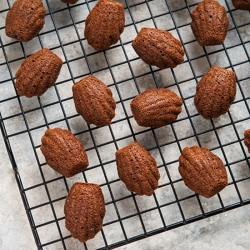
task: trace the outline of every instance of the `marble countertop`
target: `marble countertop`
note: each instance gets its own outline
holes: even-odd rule
[[[202,214],[200,206],[207,213],[226,206],[250,199],[250,173],[248,160],[249,156],[243,141],[244,130],[249,128],[250,71],[249,66],[250,40],[250,16],[248,12],[234,9],[231,0],[218,0],[228,11],[230,26],[224,45],[203,48],[198,45],[190,28],[191,17],[190,13],[200,0],[153,0],[119,0],[125,7],[126,27],[118,43],[105,52],[95,52],[83,37],[84,21],[90,10],[95,5],[96,0],[91,1],[79,0],[78,4],[69,8],[59,0],[43,0],[47,12],[45,25],[39,36],[28,43],[19,43],[5,36],[4,27],[7,10],[14,0],[0,0],[0,35],[2,47],[0,47],[0,110],[15,158],[31,211],[41,241],[45,250],[59,250],[64,249],[60,241],[53,244],[45,244],[61,237],[66,237],[65,244],[69,250],[85,249],[76,239],[68,238],[69,234],[64,225],[63,203],[69,187],[75,182],[87,180],[101,185],[107,206],[103,232],[109,245],[125,239],[119,223],[120,217],[128,238],[144,233],[136,211],[140,210],[145,232],[149,232],[166,225],[182,221],[181,212],[177,205],[177,198],[186,220]],[[195,222],[128,244],[117,249],[225,249],[250,250],[250,204],[242,207]],[[0,223],[0,250],[19,250],[36,249],[35,243],[3,140],[0,134]],[[177,170],[180,151],[185,147],[197,144],[206,147],[222,158],[228,172],[229,184],[220,194],[220,200],[217,196],[210,199],[198,198],[184,184]],[[132,196],[119,179],[115,167],[115,151],[135,140],[138,141],[152,153],[156,160],[161,174],[158,188],[153,197],[144,197]],[[90,167],[81,175],[64,180],[47,165],[39,149],[41,137],[47,127],[69,128],[83,142],[90,161]],[[237,75],[237,96],[228,113],[212,121],[204,120],[197,112],[193,104],[193,98],[197,81],[214,64],[234,71]],[[72,98],[71,88],[73,84],[91,72],[109,86],[117,103],[116,115],[111,126],[97,128],[87,125],[75,110]],[[64,63],[56,85],[51,88],[40,98],[17,97],[12,79],[25,57],[37,51],[43,47],[49,48],[61,58]],[[156,87],[165,87],[181,95],[184,100],[183,110],[175,123],[159,129],[145,129],[138,126],[131,115],[129,103],[139,92]],[[148,66],[138,58],[131,45],[136,33],[143,27],[155,27],[168,30],[182,41],[185,51],[184,63],[173,69],[160,70]],[[88,249],[94,249],[105,244],[100,232],[93,240],[87,242]]]

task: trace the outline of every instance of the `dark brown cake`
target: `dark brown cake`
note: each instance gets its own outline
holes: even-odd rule
[[[94,124],[97,126],[101,126],[110,125],[113,118],[114,118],[116,105],[115,100],[113,99],[111,90],[101,81],[94,76],[90,75],[77,83],[72,87],[73,93],[73,97],[76,109],[76,110],[84,119],[88,124]]]
[[[184,51],[181,43],[178,39],[174,38],[170,32],[153,28],[142,28],[133,42],[132,45],[135,51],[138,55],[146,64],[159,67],[160,69],[173,68],[180,64],[184,61]]]
[[[129,145],[121,149],[116,152],[116,161],[119,178],[124,182],[126,186],[129,191],[137,193],[139,195],[145,195],[150,196],[153,194],[154,190],[158,188],[158,180],[160,179],[160,175],[155,160],[150,153],[137,142],[134,142]]]
[[[118,2],[111,0],[99,0],[98,2],[88,15],[85,21],[85,28],[84,35],[91,46],[96,50],[105,50],[109,48],[113,44],[117,43],[120,37],[120,34],[123,32],[125,23],[124,8],[122,4]]]
[[[71,177],[85,170],[89,164],[86,152],[85,153],[84,147],[80,140],[73,135],[69,130],[65,130],[58,128],[53,129],[47,129],[44,135],[41,140],[42,142],[40,149],[43,154],[48,165],[60,174],[66,177]]]
[[[61,0],[63,3],[74,4],[78,2],[78,0]]]
[[[237,9],[250,11],[250,0],[232,0],[234,7]]]
[[[236,77],[234,72],[215,66],[213,66],[201,79],[198,83],[196,89],[196,93],[194,97],[194,103],[197,109],[198,113],[206,119],[218,118],[221,115],[226,113],[235,99],[236,95]]]
[[[177,116],[181,113],[182,109],[182,99],[173,92],[167,89],[161,88],[159,89],[150,89],[143,92],[139,95],[134,98],[130,104],[132,113],[138,125],[146,127],[151,127],[158,128],[173,122],[177,119]]]
[[[229,21],[227,17],[225,8],[216,1],[210,0],[204,0],[198,4],[197,8],[192,12],[192,18],[191,27],[195,37],[198,43],[202,46],[207,46],[218,45],[223,44],[227,34],[229,25]]]
[[[5,29],[6,35],[12,38],[22,42],[27,42],[33,39],[42,29],[44,25],[45,21],[45,17],[46,11],[41,0],[16,0],[13,5],[11,9],[7,14],[6,19],[6,25]]]
[[[244,135],[244,143],[248,149],[249,154],[250,152],[250,128],[249,130],[245,130]]]
[[[195,192],[207,198],[211,197],[218,193],[227,186],[228,182],[227,172],[223,163],[221,159],[206,148],[201,148],[197,146],[194,146],[189,148],[184,148],[180,157],[179,158],[179,172],[183,179],[186,186]]]
[[[82,242],[85,242],[90,239],[94,238],[97,233],[101,230],[103,223],[103,219],[105,215],[105,203],[103,194],[101,189],[99,185],[95,184],[87,183],[82,183],[76,182],[72,186],[66,199],[64,208],[65,218],[65,226],[70,232],[72,236]]]
[[[22,63],[19,69],[16,73],[15,78],[16,76],[16,81],[15,86],[19,95],[21,96],[25,96],[29,98],[35,96],[40,96],[46,92],[48,88],[54,85],[57,79],[61,69],[63,63],[61,59],[55,54],[49,50],[45,48],[37,52],[29,57],[24,61]]]

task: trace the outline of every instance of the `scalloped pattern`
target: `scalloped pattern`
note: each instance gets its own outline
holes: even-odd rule
[[[228,185],[228,179],[226,169],[221,159],[206,148],[201,148],[197,146],[194,146],[189,148],[184,148],[180,157],[179,158],[179,166],[178,170],[183,179],[186,186],[195,192],[207,198],[211,197],[218,193]]]
[[[228,111],[236,96],[236,77],[235,73],[229,70],[215,66],[213,66],[202,78],[198,83],[196,89],[196,93],[194,97],[194,103],[196,107],[199,114],[203,116],[203,118],[208,119],[217,118]]]
[[[87,168],[89,164],[87,155],[84,149],[84,147],[80,140],[73,135],[69,130],[65,130],[58,128],[53,129],[47,129],[44,135],[41,140],[42,142],[40,149],[43,154],[48,165],[54,169],[58,173],[66,177],[71,177],[83,171]]]
[[[101,189],[99,185],[90,183],[84,183],[76,182],[72,186],[66,199],[64,207],[65,219],[65,223],[66,227],[70,232],[72,236],[82,242],[85,242],[90,239],[94,238],[97,233],[101,230],[103,224],[103,220],[106,211],[105,206],[104,197]]]
[[[5,32],[7,36],[19,41],[23,42],[27,42],[31,40],[36,36],[37,36],[44,26],[45,20],[46,9],[45,9],[41,0],[16,0],[13,5],[11,9],[7,14],[6,19],[6,23]]]

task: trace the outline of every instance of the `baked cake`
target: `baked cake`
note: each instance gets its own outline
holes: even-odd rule
[[[46,9],[45,9],[41,0],[16,0],[13,5],[9,12],[7,13],[5,26],[5,32],[7,36],[19,41],[23,42],[27,42],[31,40],[36,36],[37,36],[44,26],[45,20]]]
[[[87,155],[84,149],[84,147],[80,140],[73,135],[69,130],[65,130],[58,128],[52,129],[47,129],[41,140],[42,143],[40,147],[41,151],[43,154],[48,165],[60,174],[66,177],[71,177],[83,171],[87,168],[89,164]]]
[[[72,236],[77,239],[81,242],[85,242],[90,239],[94,238],[97,233],[101,230],[103,223],[103,219],[105,215],[105,203],[103,194],[101,189],[99,185],[90,183],[84,183],[76,182],[72,186],[66,199],[64,207],[65,219],[65,226],[70,232]]]
[[[236,96],[236,77],[235,73],[229,70],[215,66],[213,66],[201,79],[198,83],[196,89],[196,93],[194,97],[194,103],[197,109],[198,113],[206,119],[217,118],[228,111]]]
[[[227,34],[229,26],[229,21],[227,17],[225,8],[216,1],[210,0],[204,0],[198,4],[197,8],[192,12],[192,17],[191,28],[198,43],[202,46],[207,46],[218,45],[223,44]]]
[[[177,116],[181,113],[182,109],[182,99],[173,92],[167,89],[161,88],[159,89],[150,89],[143,92],[134,98],[130,104],[131,110],[135,120],[140,126],[147,127],[151,127],[158,128],[173,122],[177,119]]]
[[[73,85],[72,89],[73,91],[73,97],[76,109],[76,110],[84,119],[88,124],[93,124],[97,126],[101,126],[110,125],[113,118],[114,118],[116,105],[115,100],[113,99],[111,90],[101,81],[94,76],[90,75]]]
[[[180,157],[179,158],[179,172],[183,179],[186,186],[195,192],[207,198],[211,197],[218,193],[228,185],[228,179],[226,169],[221,159],[206,148],[201,148],[197,146],[195,146],[188,148],[184,148]]]
[[[156,66],[161,69],[173,68],[180,64],[184,61],[184,51],[181,42],[173,36],[170,32],[154,28],[142,28],[133,42],[132,45],[135,51],[142,60],[147,64],[152,66]]]
[[[245,129],[244,136],[244,143],[248,149],[249,154],[250,152],[250,129],[246,130]]]
[[[129,145],[121,149],[116,152],[116,161],[119,178],[123,181],[129,191],[137,193],[139,195],[145,195],[150,196],[153,194],[154,190],[158,188],[158,180],[160,179],[160,175],[155,160],[150,153],[137,142],[134,142]]]
[[[250,11],[250,0],[232,0],[234,7],[237,9]]]
[[[61,0],[63,3],[74,4],[78,2],[78,0]]]
[[[25,61],[23,61],[20,67],[15,76],[16,78],[15,86],[19,95],[22,96],[31,97],[36,96],[40,96],[46,92],[48,88],[54,85],[57,79],[61,69],[63,63],[61,59],[55,54],[48,49],[45,48],[28,57]]]
[[[113,44],[117,43],[120,37],[120,34],[123,32],[125,23],[124,8],[122,4],[118,2],[111,0],[99,0],[98,2],[88,15],[85,21],[85,26],[84,35],[87,40],[89,45],[90,45],[96,50],[105,50],[109,48]]]

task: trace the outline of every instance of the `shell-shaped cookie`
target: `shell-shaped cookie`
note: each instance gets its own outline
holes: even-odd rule
[[[232,0],[234,7],[237,9],[250,11],[250,0]]]
[[[135,120],[140,126],[147,127],[152,127],[157,128],[171,123],[175,121],[182,110],[182,99],[173,92],[167,89],[161,88],[159,89],[150,89],[143,92],[134,98],[130,104],[131,110]]]
[[[244,132],[244,143],[248,149],[249,154],[250,152],[250,129],[246,130]]]
[[[158,180],[160,179],[160,175],[155,160],[149,152],[137,142],[134,142],[129,145],[121,149],[116,152],[116,161],[119,178],[123,181],[129,191],[137,193],[139,195],[145,195],[150,196],[153,194],[154,190],[158,188]]]
[[[81,172],[85,170],[89,164],[88,162],[88,158],[83,145],[80,140],[73,135],[69,130],[65,130],[58,128],[53,129],[47,129],[45,133],[41,139],[42,143],[40,147],[41,151],[43,154],[48,165],[60,174],[66,177],[70,177]]]
[[[72,87],[73,93],[73,97],[76,109],[76,110],[84,119],[88,124],[93,124],[97,126],[101,126],[110,125],[113,118],[114,118],[116,105],[115,100],[113,99],[111,90],[101,81],[94,76],[90,75],[77,83]]]
[[[5,31],[7,36],[22,42],[27,42],[33,39],[42,29],[44,25],[45,21],[45,17],[46,11],[41,0],[16,0],[10,10],[7,14],[6,19],[6,24]]]
[[[223,44],[227,34],[229,25],[229,21],[227,17],[225,8],[216,1],[210,0],[204,0],[198,4],[197,8],[192,12],[192,18],[191,27],[195,37],[198,42],[201,46],[207,46],[218,45]]]
[[[227,186],[228,182],[227,172],[223,163],[221,159],[206,148],[201,148],[197,146],[195,146],[188,148],[184,148],[180,157],[179,158],[179,166],[178,170],[183,179],[186,186],[195,192],[207,198],[211,197],[218,193]]]
[[[65,219],[65,226],[70,232],[72,236],[77,239],[81,242],[85,242],[90,239],[94,238],[97,233],[101,230],[103,223],[103,219],[105,215],[105,203],[103,194],[101,189],[99,185],[90,183],[84,183],[76,182],[72,186],[66,199],[64,207]]]
[[[147,64],[152,66],[156,66],[161,69],[173,68],[180,64],[184,61],[184,51],[181,42],[173,36],[170,32],[153,28],[142,28],[133,42],[132,45],[135,51],[142,60]]]
[[[99,0],[98,2],[88,15],[85,21],[85,26],[84,35],[87,40],[89,45],[90,45],[96,50],[105,50],[109,48],[113,44],[117,43],[120,37],[120,34],[123,32],[125,23],[124,8],[122,4],[118,2],[111,0]]]
[[[48,49],[44,48],[27,58],[21,65],[15,76],[16,78],[15,86],[19,95],[21,96],[25,96],[29,98],[35,96],[40,96],[45,93],[47,89],[54,85],[57,79],[61,69],[63,63],[61,59],[55,54]]]
[[[194,103],[197,109],[198,113],[206,119],[218,118],[221,115],[226,113],[235,99],[236,95],[236,77],[235,73],[229,70],[215,66],[213,66],[201,79],[198,83],[196,89],[196,93],[194,97]]]
[[[78,0],[61,0],[63,3],[74,4],[78,2]]]

